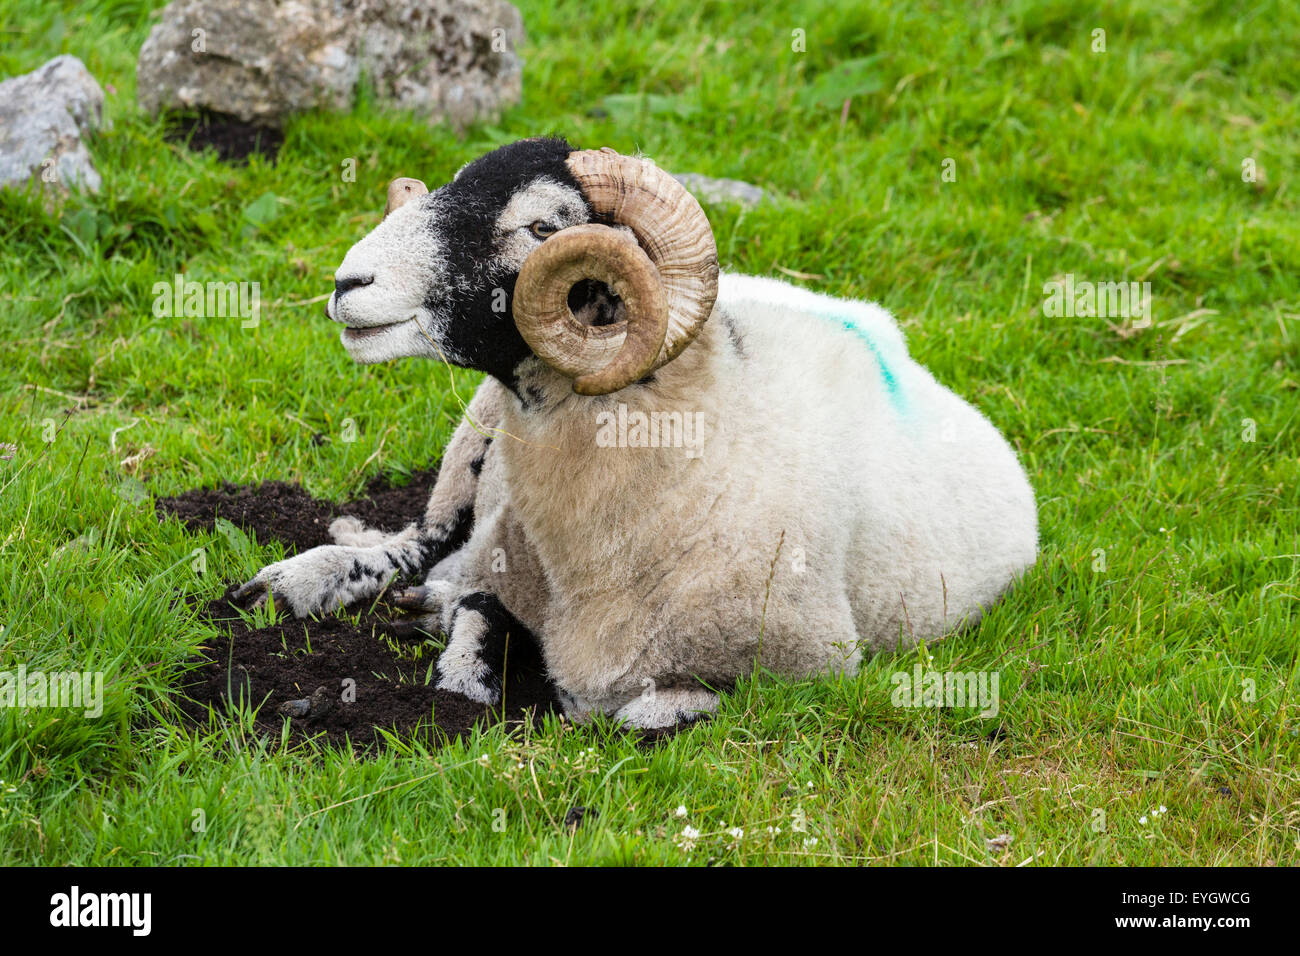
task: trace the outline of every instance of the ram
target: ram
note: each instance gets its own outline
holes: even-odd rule
[[[784,676],[852,671],[865,655],[933,639],[973,622],[1036,560],[1037,530],[1033,493],[1013,450],[990,422],[913,361],[891,316],[876,305],[825,297],[770,279],[719,274],[713,233],[700,206],[674,179],[646,160],[544,137],[504,146],[463,167],[450,183],[430,193],[418,180],[394,180],[385,219],[346,254],[326,309],[351,357],[364,364],[420,355],[487,373],[449,444],[423,519],[390,536],[345,517],[330,528],[335,542],[268,566],[235,593],[251,606],[273,594],[300,617],[376,596],[401,572],[425,583],[394,590],[389,598],[447,636],[438,685],[488,703],[498,699],[500,662],[510,637],[536,639],[566,711],[578,719],[602,712],[644,728],[667,725],[715,710],[719,691],[760,664]]]

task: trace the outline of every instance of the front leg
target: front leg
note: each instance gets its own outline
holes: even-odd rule
[[[447,625],[448,642],[436,665],[439,676],[437,688],[459,693],[482,704],[495,704],[500,700],[503,674],[510,644],[534,639],[527,628],[490,592],[479,591],[462,595],[450,604],[444,615]]]
[[[322,546],[268,566],[234,592],[234,600],[250,608],[266,604],[273,592],[299,617],[325,612],[379,595],[399,572],[423,579],[432,567],[466,543],[472,527],[478,480],[492,437],[481,429],[494,427],[499,420],[503,388],[488,381],[477,391],[445,452],[436,482],[420,521],[393,535],[365,527],[357,518],[345,516],[334,521],[329,531],[337,544]]]
[[[379,595],[398,573],[419,575],[435,562],[443,549],[438,538],[414,525],[380,543],[367,547],[343,545],[323,545],[265,567],[253,578],[234,591],[232,600],[250,609],[266,605],[273,593],[277,604],[287,607],[298,618],[331,611]]]

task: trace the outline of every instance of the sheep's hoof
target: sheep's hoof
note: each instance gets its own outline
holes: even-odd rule
[[[448,602],[454,598],[457,592],[455,586],[450,581],[430,580],[422,585],[395,588],[388,591],[385,598],[388,603],[403,610],[426,614],[431,620],[439,618]]]
[[[271,598],[271,591],[265,582],[255,578],[227,592],[228,599],[231,603],[250,611],[266,606]]]
[[[386,626],[386,630],[389,636],[398,641],[422,641],[430,638],[438,634],[439,630],[438,626],[427,619],[420,619],[413,621],[391,621]]]
[[[432,596],[431,589],[426,586],[420,585],[388,591],[387,601],[400,609],[415,611],[425,611]]]

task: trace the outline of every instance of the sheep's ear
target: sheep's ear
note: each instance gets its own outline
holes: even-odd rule
[[[395,179],[388,185],[387,202],[384,214],[385,218],[396,209],[413,199],[428,193],[428,189],[423,182],[417,179],[403,177]]]

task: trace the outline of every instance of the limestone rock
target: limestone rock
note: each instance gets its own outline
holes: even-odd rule
[[[147,113],[179,109],[202,109],[235,116],[244,121],[277,126],[290,113],[317,108],[351,110],[363,76],[381,104],[417,111],[433,122],[448,122],[457,127],[491,116],[521,97],[522,62],[515,49],[524,36],[520,12],[502,0],[172,0],[143,45],[136,69],[140,104]]]
[[[674,178],[701,201],[717,205],[736,204],[748,208],[770,200],[770,196],[761,188],[740,180],[711,177],[696,173],[674,174]]]
[[[0,82],[0,187],[13,186],[24,188],[32,179],[60,190],[74,184],[96,193],[102,181],[84,141],[85,134],[103,125],[104,91],[79,59],[70,55],[60,55],[32,72]]]

